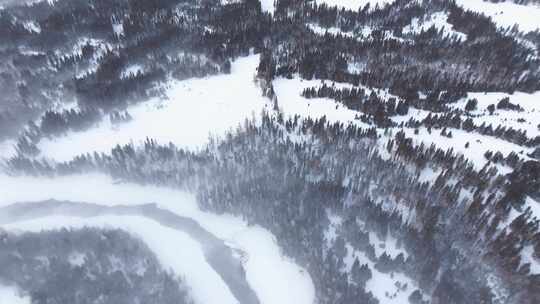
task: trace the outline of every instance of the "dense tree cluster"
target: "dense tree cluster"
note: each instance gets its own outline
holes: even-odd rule
[[[275,26],[284,30],[276,34],[280,39],[274,39],[275,45],[270,46],[275,58],[276,71],[279,76],[287,76],[297,72],[305,79],[317,78],[358,83],[371,87],[388,88],[395,94],[404,97],[419,91],[432,90],[459,92],[470,91],[509,91],[520,90],[527,91],[538,90],[538,59],[531,59],[531,51],[505,32],[499,29],[487,18],[479,14],[464,10],[450,1],[427,1],[421,2],[397,1],[378,10],[362,9],[358,11],[350,11],[322,4],[317,6],[305,1],[279,1]],[[443,35],[433,28],[418,35],[403,34],[402,30],[413,18],[443,10],[448,13],[448,22],[458,31],[465,33],[468,38],[463,41]],[[394,35],[389,37],[374,29],[366,40],[346,35],[317,35],[307,28],[305,23],[314,23],[326,27],[333,26],[345,31],[361,32],[365,28],[381,29]],[[352,63],[363,67],[359,72],[351,72],[347,66]],[[290,11],[298,13],[291,16]]]

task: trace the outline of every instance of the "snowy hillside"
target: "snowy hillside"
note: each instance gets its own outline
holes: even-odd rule
[[[105,120],[97,125],[81,132],[70,132],[57,138],[44,139],[37,145],[43,156],[61,161],[67,161],[78,155],[83,154],[88,151],[108,152],[118,144],[123,145],[131,142],[142,144],[146,138],[151,138],[164,145],[171,143],[192,149],[199,149],[204,147],[212,136],[222,136],[228,131],[233,130],[243,124],[246,119],[257,118],[264,108],[267,102],[262,96],[253,80],[258,62],[258,56],[254,55],[238,59],[232,66],[231,74],[227,75],[213,76],[203,79],[192,79],[181,81],[174,81],[167,85],[166,99],[156,99],[129,107],[125,110],[131,115],[130,121],[120,124]],[[224,90],[213,90],[208,88],[224,87]]]

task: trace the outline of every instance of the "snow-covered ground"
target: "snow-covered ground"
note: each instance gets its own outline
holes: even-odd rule
[[[76,41],[71,50],[67,49],[58,49],[54,51],[55,55],[62,61],[66,59],[71,56],[82,56],[83,50],[86,45],[92,46],[95,50],[93,58],[91,58],[89,68],[81,70],[77,70],[77,74],[76,77],[80,78],[87,74],[91,73],[96,71],[98,66],[98,62],[108,50],[114,49],[113,45],[105,41],[100,39],[91,38],[83,37],[85,38],[80,38]]]
[[[519,29],[526,32],[540,29],[540,5],[536,4],[524,5],[515,4],[514,2],[509,0],[505,2],[496,3],[480,0],[456,0],[456,4],[468,10],[480,13],[490,17],[499,27],[503,27],[505,28],[517,25]]]
[[[354,38],[354,33],[352,32],[345,32],[336,27],[332,27],[326,28],[320,26],[316,24],[308,24],[307,26],[315,33],[319,35],[324,35],[328,33],[329,34],[335,36],[339,34],[343,36]]]
[[[327,86],[334,86],[338,89],[347,88],[352,89],[354,86],[350,84],[340,83],[335,83],[330,81],[312,80],[305,80],[295,76],[293,79],[279,78],[273,82],[275,92],[278,99],[279,108],[283,111],[286,116],[300,115],[302,117],[306,117],[319,118],[325,116],[328,121],[333,122],[339,122],[348,123],[352,122],[363,127],[372,127],[354,118],[360,113],[356,111],[349,109],[342,104],[335,101],[329,98],[319,98],[307,99],[301,96],[302,91],[307,88],[323,86],[324,82]],[[378,96],[386,100],[392,97],[399,99],[391,94],[386,90],[375,90]],[[367,94],[371,94],[371,89],[364,87],[356,87],[365,89]]]
[[[317,24],[311,23],[307,24],[307,26],[311,31],[318,35],[324,36],[324,35],[328,34],[336,37],[339,33],[342,37],[355,38],[360,41],[361,40],[367,40],[372,39],[371,35],[373,32],[373,28],[369,26],[365,25],[356,29],[353,31],[343,31],[337,27],[323,27]],[[394,35],[393,31],[389,30],[380,31],[380,35],[386,40],[397,40],[401,42],[408,42],[412,43],[412,40],[408,39],[404,39],[400,37]]]
[[[358,259],[360,265],[367,264],[372,273],[372,278],[366,282],[366,291],[370,291],[382,304],[408,304],[408,297],[417,287],[414,281],[403,273],[396,272],[390,273],[385,273],[381,272],[375,268],[375,263],[367,257],[365,253],[355,249],[350,243],[346,243],[345,246],[347,252],[344,261],[344,267],[343,272],[350,274],[355,260]],[[374,246],[376,256],[380,257],[385,251],[391,258],[395,258],[398,254],[403,253],[405,259],[408,255],[407,252],[397,246],[397,240],[389,235],[385,240],[380,239],[375,233],[369,233],[369,242]],[[336,239],[337,231],[340,227],[343,221],[341,217],[332,213],[327,211],[327,215],[330,222],[329,226],[325,233],[326,246],[330,248]]]
[[[469,93],[468,97],[450,106],[456,109],[464,109],[468,99],[474,98],[478,99],[478,110],[471,113],[475,123],[479,125],[484,122],[493,124],[494,129],[499,125],[511,126],[517,129],[525,130],[530,138],[540,135],[540,131],[537,127],[540,123],[540,91],[532,94],[517,92],[511,95],[503,93]],[[415,144],[428,146],[432,144],[444,150],[452,149],[456,152],[461,153],[474,164],[476,169],[481,169],[488,161],[484,156],[486,151],[501,152],[505,157],[512,152],[517,152],[522,159],[529,159],[526,154],[533,152],[532,148],[523,147],[505,140],[490,136],[486,136],[478,133],[455,129],[447,129],[452,132],[452,139],[440,134],[441,130],[433,129],[430,134],[427,129],[422,127],[418,129],[418,135],[413,128],[404,128],[407,137],[413,138]],[[323,80],[306,80],[295,77],[292,79],[278,78],[273,83],[280,109],[288,116],[298,115],[305,117],[319,118],[325,116],[328,121],[333,122],[353,123],[360,127],[373,127],[355,119],[359,112],[347,108],[343,105],[329,98],[319,98],[307,99],[301,96],[302,91],[306,88],[322,86]],[[494,115],[489,116],[486,109],[489,104],[495,104],[506,95],[510,98],[510,102],[518,104],[524,108],[524,112],[501,110],[496,110]],[[428,111],[410,108],[408,115],[391,117],[395,123],[406,122],[412,117],[419,120],[425,118],[429,113]],[[334,83],[326,81],[327,86],[333,85],[337,88],[352,88],[353,86],[349,84]],[[400,99],[382,89],[377,91],[380,97],[387,99],[392,97]],[[502,173],[508,173],[509,168],[498,166]],[[394,133],[400,130],[402,128],[394,128]],[[525,117],[525,122],[517,120]],[[464,147],[468,141],[469,147]],[[367,88],[366,93],[371,93]],[[380,135],[384,130],[380,129]]]
[[[529,139],[540,135],[540,102],[540,91],[531,94],[520,92],[512,94],[495,92],[485,93],[478,93],[474,92],[468,93],[466,97],[455,103],[447,104],[450,108],[464,111],[468,100],[475,98],[478,102],[476,110],[468,112],[475,125],[479,126],[483,124],[491,125],[494,130],[499,126],[525,131]],[[484,156],[486,151],[501,152],[505,157],[512,152],[518,153],[519,157],[526,160],[531,159],[526,155],[533,152],[533,148],[524,147],[500,138],[485,135],[475,132],[467,132],[463,130],[450,128],[446,130],[453,133],[451,138],[440,135],[441,129],[433,129],[430,134],[425,127],[420,127],[417,135],[413,128],[404,128],[406,135],[412,138],[417,145],[423,144],[428,146],[432,144],[444,150],[452,148],[456,152],[461,153],[474,164],[476,169],[481,169],[488,161]],[[491,104],[496,105],[499,101],[507,96],[510,102],[524,108],[522,112],[498,109],[491,116],[486,108]],[[428,116],[428,111],[410,108],[408,115],[391,117],[395,123],[407,122],[410,118],[421,120]],[[508,173],[510,169],[506,167],[498,166],[502,173]],[[465,147],[465,143],[469,143],[469,148]],[[462,119],[468,118],[462,115]]]
[[[376,256],[379,257],[385,253],[392,258],[396,258],[401,253],[405,259],[408,257],[408,253],[404,250],[398,246],[398,240],[392,236],[388,235],[384,240],[379,238],[376,233],[370,231],[369,236],[370,243],[374,246]]]
[[[139,73],[143,73],[144,71],[143,67],[142,66],[138,64],[134,64],[134,65],[129,66],[124,70],[123,70],[121,74],[121,78],[127,78],[131,76],[135,76]]]
[[[291,116],[298,115],[305,117],[319,118],[325,116],[330,122],[351,122],[356,121],[355,117],[359,112],[351,110],[331,99],[327,98],[320,98],[306,99],[299,94],[306,88],[322,85],[321,81],[313,80],[304,80],[296,77],[292,79],[279,78],[273,82],[275,92],[278,99],[279,106],[286,116]]]
[[[372,39],[371,35],[374,29],[369,26],[363,26],[359,28],[354,31],[343,31],[337,27],[322,27],[317,24],[309,23],[311,24],[307,24],[308,28],[313,32],[318,35],[324,36],[324,35],[328,34],[333,36],[337,36],[339,34],[344,37],[355,38],[360,41],[361,40],[367,40]],[[389,30],[383,30],[385,31],[380,31],[380,33],[384,39],[389,40],[391,39],[396,40],[403,42],[411,42],[411,40],[404,39],[400,37],[395,36],[393,32]]]
[[[29,22],[25,22],[23,25],[25,29],[32,33],[38,33],[38,35],[41,31],[41,27],[34,21],[27,21]]]
[[[506,220],[498,225],[498,231],[510,231],[511,229],[510,225],[517,217],[530,210],[532,217],[531,216],[532,221],[536,221],[540,220],[540,202],[535,200],[527,195],[524,201],[524,206],[519,210],[512,208]],[[530,273],[533,274],[540,275],[540,257],[534,255],[534,247],[531,245],[525,245],[520,252],[520,256],[521,258],[519,267],[521,267],[525,264],[530,264]]]
[[[468,132],[461,130],[448,128],[447,131],[452,132],[452,138],[445,137],[440,134],[441,130],[437,129],[433,129],[430,134],[426,128],[423,127],[418,129],[418,134],[415,134],[415,130],[411,128],[405,128],[403,129],[407,137],[413,138],[414,143],[419,146],[422,142],[427,148],[432,144],[444,150],[453,149],[454,151],[464,155],[467,159],[471,161],[478,171],[489,161],[483,155],[488,151],[497,152],[501,152],[505,157],[512,152],[520,153],[522,151],[521,157],[527,159],[526,153],[532,152],[532,149],[523,147],[495,137],[485,136],[475,132]],[[465,143],[469,143],[469,148],[465,147]],[[499,172],[502,173],[509,173],[507,172]]]
[[[525,201],[524,210],[528,209],[532,210],[531,211],[534,218],[535,216],[536,220],[540,220],[540,202],[536,201],[532,198],[528,196],[525,199]]]
[[[129,107],[128,111],[133,119],[129,122],[118,125],[114,125],[107,120],[102,121],[98,126],[83,132],[70,132],[64,136],[56,138],[42,140],[38,146],[42,152],[42,156],[61,161],[67,161],[77,155],[91,151],[107,152],[118,144],[141,143],[148,137],[155,139],[158,143],[165,144],[171,142],[181,147],[196,149],[204,146],[208,141],[210,135],[219,136],[232,129],[236,128],[246,120],[258,117],[261,112],[268,102],[254,82],[254,77],[259,60],[258,54],[239,59],[232,64],[232,74],[173,82],[167,92],[168,100],[154,100]]]
[[[246,253],[246,260],[245,264],[247,280],[251,287],[257,294],[262,304],[312,304],[315,298],[314,285],[306,271],[281,254],[274,237],[270,232],[257,226],[248,226],[246,222],[239,218],[228,215],[217,215],[200,210],[193,195],[183,192],[166,188],[117,183],[109,177],[102,175],[81,175],[58,178],[10,177],[0,174],[0,207],[16,202],[30,202],[51,199],[86,202],[110,206],[119,204],[126,205],[137,205],[154,202],[158,207],[195,220],[205,229],[219,238]],[[149,246],[155,250],[159,250],[160,243],[167,243],[166,239],[154,234],[156,239],[151,241],[158,247]],[[220,303],[212,301],[204,304]]]
[[[262,11],[267,12],[271,14],[273,14],[275,9],[274,2],[274,0],[261,0],[261,7]]]
[[[370,7],[375,8],[376,4],[380,7],[382,7],[387,4],[390,3],[394,2],[394,0],[318,0],[317,3],[322,4],[320,3],[325,3],[330,6],[336,6],[341,7],[352,10],[358,10],[359,8],[363,8],[366,4],[370,4]]]
[[[520,254],[521,254],[521,265],[528,263],[530,264],[530,273],[532,274],[539,275],[540,273],[540,259],[534,256],[534,248],[532,245],[528,245],[523,248]]]
[[[534,137],[540,135],[540,129],[537,128],[540,124],[540,91],[531,94],[520,92],[516,92],[513,94],[495,92],[483,93],[468,93],[467,97],[454,104],[448,105],[453,108],[464,110],[469,99],[476,99],[478,102],[476,110],[470,112],[472,120],[478,125],[485,123],[487,125],[492,124],[494,128],[500,125],[526,131],[529,137]],[[499,101],[507,96],[510,102],[518,105],[522,107],[524,111],[520,112],[501,109],[496,109],[492,116],[486,108],[491,104],[496,106]]]
[[[0,303],[5,304],[29,304],[31,303],[31,299],[29,297],[21,296],[18,291],[16,287],[12,286],[6,286],[0,285]]]
[[[8,157],[16,154],[15,145],[16,145],[16,141],[11,139],[7,139],[9,140],[0,141],[0,159],[3,157]]]
[[[346,244],[347,254],[345,258],[345,271],[350,272],[355,261],[355,259],[358,259],[360,264],[367,264],[372,273],[372,278],[366,282],[366,291],[370,291],[382,304],[409,304],[408,298],[413,291],[418,288],[414,281],[402,273],[385,273],[381,272],[374,267],[375,264],[362,252],[354,249],[350,244]]]
[[[176,275],[183,278],[191,290],[191,294],[196,304],[218,303],[237,304],[238,302],[222,279],[206,261],[200,244],[183,232],[162,226],[156,222],[143,217],[133,216],[102,216],[91,218],[86,218],[59,216],[51,216],[42,218],[18,222],[1,226],[8,231],[21,231],[38,232],[46,230],[56,230],[64,227],[68,228],[79,229],[86,227],[94,227],[106,229],[121,229],[142,240],[155,254],[164,269],[170,270]]]
[[[442,12],[438,12],[426,17],[423,21],[418,18],[413,18],[411,24],[407,26],[403,29],[403,34],[418,34],[424,31],[424,32],[433,27],[442,32],[444,36],[454,37],[458,40],[463,41],[467,39],[467,35],[458,31],[454,30],[452,25],[447,22],[448,17],[447,13]]]

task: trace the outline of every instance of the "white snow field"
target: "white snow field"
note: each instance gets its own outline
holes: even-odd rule
[[[505,28],[517,25],[522,32],[534,31],[540,28],[540,5],[536,4],[523,5],[517,4],[509,0],[505,2],[496,3],[480,0],[456,0],[456,4],[457,4],[465,9],[483,14],[491,18],[494,23],[500,27],[504,27]]]
[[[0,285],[0,303],[3,304],[30,304],[31,302],[30,298],[28,297],[21,296],[18,291],[16,287],[10,286],[6,286]]]
[[[65,136],[42,140],[38,146],[42,152],[42,156],[59,161],[67,161],[80,154],[92,151],[103,152],[108,152],[118,144],[141,143],[148,137],[154,139],[161,144],[173,143],[180,147],[196,149],[204,146],[208,141],[210,135],[219,136],[237,127],[246,120],[258,117],[268,101],[261,93],[260,88],[254,83],[254,77],[259,61],[259,55],[253,55],[233,61],[231,74],[214,76],[203,78],[172,82],[167,92],[168,100],[160,100],[156,99],[127,108],[133,119],[129,122],[118,125],[114,125],[106,119],[97,126],[83,132],[70,132]]]
[[[158,207],[195,220],[206,230],[233,246],[245,252],[246,256],[245,267],[247,280],[251,287],[257,294],[262,304],[312,304],[315,298],[314,285],[308,273],[290,260],[282,255],[273,235],[269,231],[257,226],[250,226],[240,218],[229,215],[217,215],[201,211],[198,207],[194,196],[185,192],[159,187],[117,183],[108,176],[96,174],[79,175],[56,178],[10,177],[0,174],[0,205],[7,205],[16,202],[33,202],[51,199],[85,202],[110,206],[115,205],[137,205],[149,203],[156,203]],[[167,238],[159,238],[152,241],[156,246],[149,246],[155,251],[163,250],[159,246],[166,242]],[[205,302],[204,304],[222,303],[218,302]]]
[[[156,222],[143,217],[133,216],[101,216],[90,218],[86,218],[63,216],[51,216],[36,219],[28,220],[0,226],[9,231],[22,231],[37,232],[67,228],[80,229],[86,227],[93,227],[107,229],[121,229],[142,240],[154,253],[164,269],[170,270],[176,275],[183,278],[189,287],[194,301],[199,304],[214,303],[237,304],[238,302],[222,279],[207,262],[204,257],[200,244],[183,232],[162,226]]]

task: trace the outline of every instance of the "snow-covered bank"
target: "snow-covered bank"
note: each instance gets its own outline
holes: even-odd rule
[[[236,60],[232,65],[231,74],[214,76],[200,79],[192,79],[172,82],[167,92],[168,100],[162,100],[156,99],[127,108],[133,119],[129,122],[115,126],[105,119],[99,126],[83,132],[70,132],[62,137],[42,140],[38,146],[42,152],[42,156],[62,161],[70,160],[77,155],[91,151],[106,152],[118,144],[141,143],[147,138],[154,138],[158,143],[165,144],[171,142],[181,147],[196,149],[204,146],[208,141],[210,135],[220,136],[229,130],[237,127],[246,120],[258,117],[268,101],[261,94],[260,88],[254,83],[254,77],[259,61],[259,55],[253,55]]]
[[[183,277],[187,284],[191,289],[191,294],[197,304],[217,303],[227,303],[234,304],[238,302],[220,277],[207,263],[199,244],[189,237],[186,233],[162,226],[151,220],[136,216],[102,216],[91,218],[84,218],[64,216],[51,216],[42,218],[8,224],[0,227],[8,230],[38,232],[45,230],[54,230],[66,227],[78,229],[86,227],[94,227],[108,229],[122,229],[143,240],[154,253],[164,268],[172,271],[176,275]]]
[[[51,179],[28,177],[11,177],[0,175],[0,205],[4,206],[17,202],[25,202],[40,201],[51,199],[76,201],[94,203],[108,206],[121,204],[126,205],[137,205],[154,202],[160,207],[182,216],[192,218],[212,234],[245,252],[247,260],[245,264],[247,279],[252,288],[257,294],[262,304],[312,304],[315,297],[314,286],[309,275],[300,267],[282,255],[273,235],[268,231],[256,226],[248,226],[246,222],[237,217],[226,215],[217,215],[202,211],[198,208],[195,198],[191,194],[171,189],[151,186],[143,186],[132,184],[115,184],[111,178],[103,175],[82,175]]]

